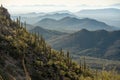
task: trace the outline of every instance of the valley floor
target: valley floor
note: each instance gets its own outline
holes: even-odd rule
[[[74,56],[73,60],[78,63],[81,63],[79,62],[83,63],[84,61],[84,59],[85,57],[85,61],[88,66],[89,64],[89,67],[93,68],[91,69],[95,69],[102,70],[104,67],[104,69],[109,71],[110,70],[114,69],[119,72],[120,72],[120,61],[115,60],[117,61],[113,60],[111,60],[105,59],[97,58],[86,56],[80,56],[78,59],[78,56]]]

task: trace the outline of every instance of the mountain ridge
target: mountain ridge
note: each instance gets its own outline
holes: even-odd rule
[[[94,12],[103,13],[104,15],[103,11],[108,13],[109,12],[114,11],[112,12],[116,12],[114,13],[118,12],[116,13],[120,12],[120,9],[114,8],[106,8],[102,9],[90,9],[92,10],[87,9],[76,12],[78,13],[82,13],[86,12],[84,13],[89,12],[87,13],[92,12],[90,13]]]
[[[75,54],[71,54],[73,55],[75,55],[82,56],[80,55],[87,56],[97,57],[110,59],[120,60],[120,58],[117,56],[120,56],[119,51],[119,45],[118,47],[117,43],[119,44],[120,39],[119,34],[120,36],[120,30],[116,31],[110,31],[110,32],[105,30],[89,31],[85,29],[83,29],[79,31],[69,35],[61,37],[61,38],[49,40],[48,42],[52,45],[52,47],[59,50],[61,48],[66,49],[64,50],[69,50],[73,53],[77,53]]]
[[[48,18],[41,20],[34,25],[40,26],[39,25],[44,28],[49,29],[57,30],[60,31],[60,30],[62,31],[65,30],[63,31],[68,31],[71,30],[69,31],[73,30],[73,32],[77,31],[81,29],[85,28],[89,30],[97,30],[101,29],[112,30],[116,30],[116,28],[112,26],[110,26],[103,22],[98,21],[94,19],[86,18],[80,19],[72,17],[65,17],[59,20],[49,19]]]
[[[65,33],[57,31],[45,29],[39,26],[37,26],[31,30],[29,31],[32,33],[39,33],[37,34],[42,35],[45,40],[50,40],[48,39],[54,38],[60,36],[68,34],[66,33]]]
[[[120,23],[118,22],[120,22],[120,18],[118,17],[120,17],[119,12],[120,14],[120,9],[114,8],[106,8],[102,9],[90,9],[82,10],[78,12],[74,13],[79,17],[86,18],[86,17],[98,20],[106,23],[110,25],[117,26],[115,27],[120,27]]]

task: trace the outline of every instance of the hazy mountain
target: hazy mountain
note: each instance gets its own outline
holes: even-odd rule
[[[43,16],[39,16],[40,21],[41,20],[46,18],[57,19],[55,20],[61,19],[65,17],[77,17],[75,15],[68,13],[58,13],[60,12],[57,13],[47,14]]]
[[[46,14],[46,13],[41,12],[41,13],[32,12],[30,13],[18,14],[12,14],[12,16],[16,16],[29,17],[33,17],[42,16]]]
[[[20,16],[21,17],[21,21],[24,22],[25,20],[28,24],[32,24],[36,22],[37,20],[35,19],[39,16],[42,16],[47,14],[45,13],[40,13],[30,12],[32,13],[19,14],[12,14],[11,17],[13,19],[15,19]]]
[[[103,30],[93,31],[89,31],[85,29],[83,29],[75,33],[65,36],[60,37],[55,39],[50,40],[49,42],[52,46],[53,47],[58,50],[62,48],[66,50],[70,50],[70,51],[75,54],[71,54],[74,56],[78,55],[77,56],[83,55],[86,56],[88,56],[96,57],[105,58],[119,60],[120,60],[120,38],[119,34],[120,36],[120,31],[114,31],[110,32]]]
[[[101,21],[113,26],[119,27],[120,25],[120,16],[119,12],[120,14],[120,9],[114,8],[107,8],[103,9],[85,9],[75,13],[72,13],[68,11],[64,10],[65,11],[59,11],[46,13],[40,12],[42,13],[37,13],[33,12],[24,14],[13,14],[12,17],[14,19],[19,16],[21,16],[21,21],[27,21],[28,24],[32,24],[36,23],[41,20],[45,18],[58,19],[56,20],[66,17],[70,17],[89,18],[95,19],[99,21]],[[119,4],[116,4],[117,7]]]
[[[39,33],[37,34],[42,35],[45,40],[48,40],[62,35],[66,35],[66,33],[64,33],[57,31],[52,30],[44,29],[38,26],[36,27],[29,31],[33,33]]]
[[[95,13],[103,15],[101,14],[115,14],[113,13],[118,14],[120,13],[120,9],[112,8],[106,8],[104,9],[97,9],[93,10],[95,9],[91,10],[93,9],[89,10],[90,9],[86,10],[82,10],[76,13],[80,14],[78,13],[83,14],[97,14]]]
[[[67,10],[63,10],[59,11],[50,12],[47,14],[54,14],[58,13],[59,14],[64,13],[71,14],[73,13]]]
[[[80,19],[72,17],[66,17],[64,18],[63,18],[59,20],[52,19],[48,18],[43,19],[36,23],[35,25],[43,27],[47,29],[49,29],[61,31],[66,32],[67,31],[68,32],[72,32],[79,31],[79,30],[84,28],[90,30],[98,30],[102,29],[109,30],[115,30],[115,27],[110,26],[106,24],[103,22],[98,21],[93,19],[87,18]]]
[[[120,16],[119,12],[120,14],[120,9],[112,8],[106,8],[104,9],[90,9],[82,10],[76,13],[75,14],[80,17],[86,17],[96,19],[103,22],[107,23],[107,24],[115,26],[120,27],[120,22],[119,24],[120,20]]]
[[[65,17],[78,17],[70,13],[56,12],[53,13],[34,13],[22,14],[12,15],[12,19],[16,19],[19,15],[21,17],[21,21],[24,22],[25,21],[29,24],[34,26],[34,23],[36,23],[41,20],[46,18],[57,19],[55,20],[61,19]],[[32,29],[32,28],[31,27],[31,29]]]

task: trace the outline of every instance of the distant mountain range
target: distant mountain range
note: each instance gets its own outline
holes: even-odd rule
[[[30,31],[30,32],[39,34],[46,40],[48,40],[62,35],[66,35],[68,33],[64,33],[57,31],[45,29],[38,26],[36,27],[31,30]]]
[[[58,12],[54,12],[52,13],[32,13],[24,14],[12,15],[12,18],[15,19],[19,16],[21,16],[21,21],[24,21],[22,22],[27,21],[28,24],[33,24],[43,19],[47,18],[56,19],[56,20],[61,19],[65,17],[78,17],[71,13],[64,13],[60,12],[56,13]]]
[[[111,59],[116,60],[120,60],[120,31],[114,31],[110,32],[103,30],[93,31],[89,31],[85,29],[83,29],[77,32],[72,34],[59,37],[58,38],[49,40],[48,43],[49,43],[56,49],[60,50],[62,48],[65,50],[71,50],[69,51],[75,54],[72,54],[73,57],[76,56],[79,58],[79,56],[83,55],[84,56],[89,56],[103,58]]]
[[[120,13],[120,9],[112,8],[106,8],[104,9],[87,9],[89,10],[85,9],[87,10],[82,10],[76,13],[80,14],[78,13],[83,14],[81,13],[86,14],[97,14],[95,13],[103,15],[101,14],[115,14],[113,13],[118,14]]]
[[[58,20],[47,18],[41,20],[35,24],[34,25],[43,27],[43,28],[55,30],[65,32],[73,32],[78,31],[85,28],[85,29],[92,30],[98,30],[102,29],[109,30],[116,30],[116,28],[106,24],[103,22],[98,21],[93,19],[87,18],[80,19],[73,17],[66,17],[64,18],[63,18],[59,20]]]
[[[107,8],[103,9],[90,9],[82,10],[74,14],[78,15],[77,16],[85,18],[85,17],[94,19],[107,23],[107,24],[115,26],[120,27],[120,16],[119,12],[120,14],[120,9],[112,8]]]
[[[65,10],[66,11],[59,11],[47,13],[42,13],[44,12],[39,13],[31,12],[33,13],[19,14],[15,14],[17,15],[13,14],[12,17],[12,19],[14,19],[19,16],[21,16],[21,21],[27,21],[27,23],[33,25],[43,19],[48,18],[54,19],[57,20],[67,17],[70,17],[81,18],[79,19],[84,18],[89,18],[94,19],[99,21],[104,22],[107,24],[118,27],[120,27],[120,16],[119,12],[120,14],[120,9],[114,8],[106,8],[102,9],[86,9],[79,11],[75,13],[70,12]],[[115,4],[118,5],[120,4]]]
[[[65,17],[77,17],[75,15],[68,13],[55,13],[51,14],[47,14],[43,16],[39,16],[40,21],[41,20],[47,18],[56,19],[57,20],[61,19]]]

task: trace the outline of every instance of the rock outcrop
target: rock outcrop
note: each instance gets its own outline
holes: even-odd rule
[[[7,19],[10,19],[10,13],[9,15],[8,10],[1,5],[0,10],[0,18],[3,17]]]

